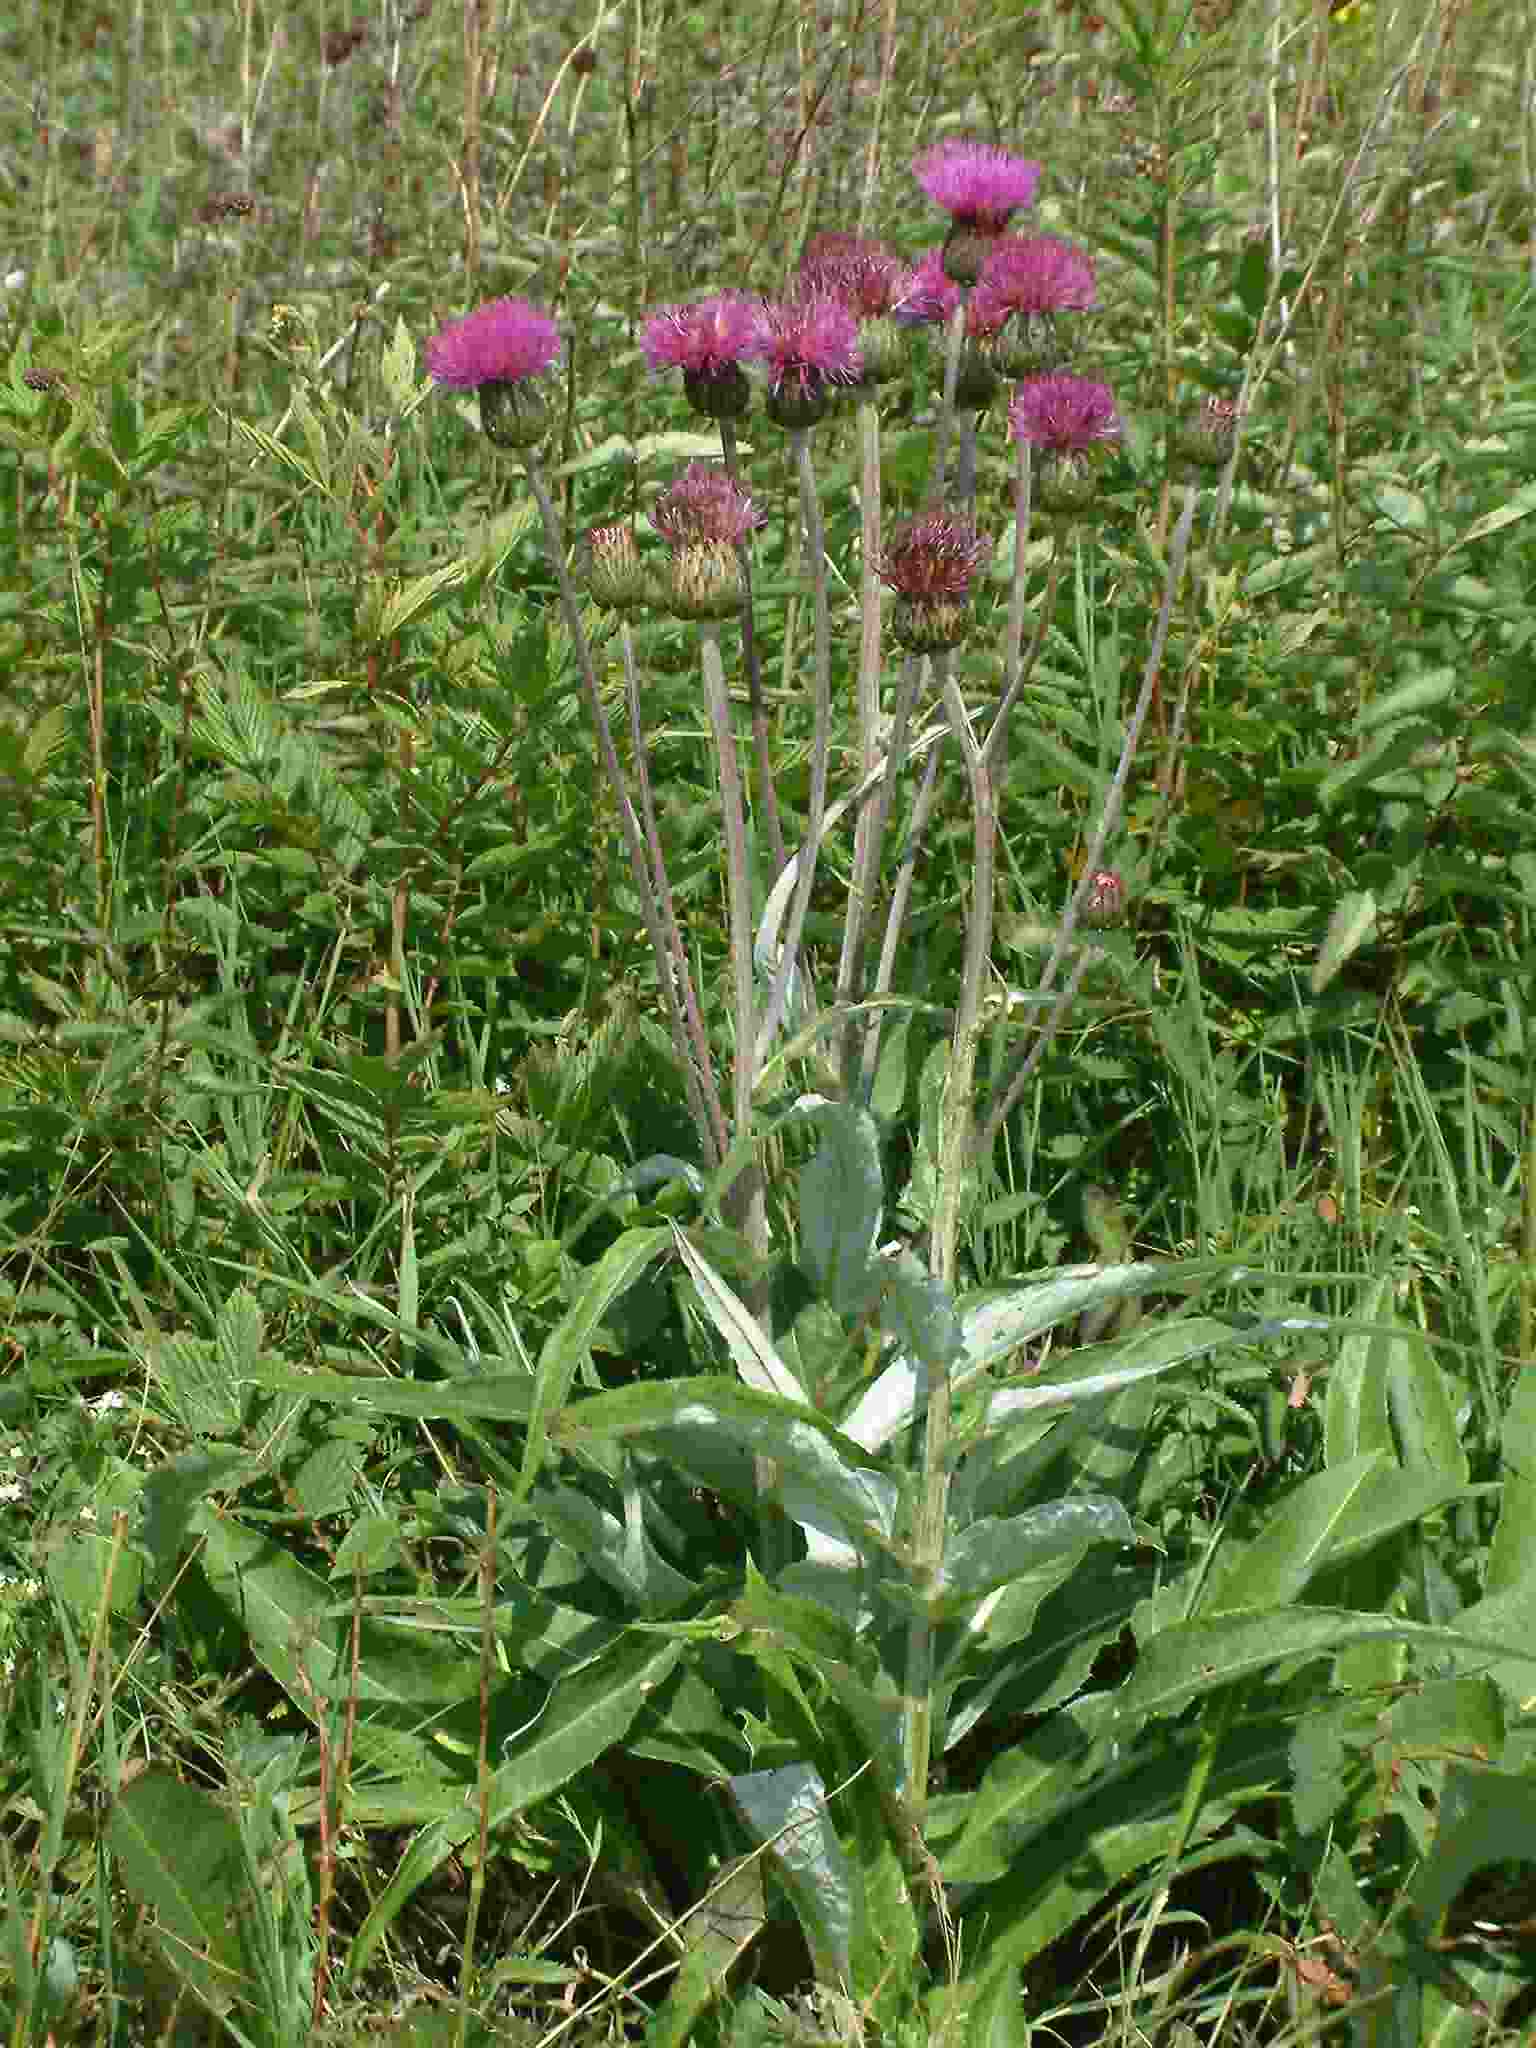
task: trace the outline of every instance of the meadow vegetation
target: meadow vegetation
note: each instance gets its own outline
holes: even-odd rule
[[[938,0],[621,0],[585,12],[500,0],[39,3],[0,31],[9,119],[0,153],[0,2003],[12,2048],[212,2043],[798,2043],[1515,2044],[1536,2019],[1536,13],[1479,0]]]

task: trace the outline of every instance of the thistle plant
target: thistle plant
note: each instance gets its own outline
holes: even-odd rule
[[[904,1557],[912,1591],[904,1665],[900,1797],[921,1827],[939,1694],[935,1628],[950,1525],[953,1345],[942,1333],[960,1287],[962,1218],[998,1133],[1069,1009],[1090,951],[1073,933],[1111,928],[1123,917],[1124,884],[1107,859],[1162,648],[1156,647],[1081,877],[1064,911],[1034,1006],[1043,1015],[1003,1059],[990,1092],[978,1090],[997,894],[998,788],[1008,729],[1043,643],[1065,545],[1093,514],[1100,459],[1122,430],[1109,387],[1073,372],[1076,320],[1097,302],[1092,260],[1057,237],[1011,235],[1012,217],[1035,199],[1040,165],[989,146],[946,142],[916,160],[919,185],[951,218],[944,244],[910,265],[870,236],[816,236],[784,297],[767,302],[729,291],[652,312],[641,327],[641,352],[653,372],[681,371],[687,402],[721,432],[721,462],[689,464],[649,510],[659,559],[627,524],[595,528],[582,545],[582,573],[591,601],[617,614],[631,750],[620,762],[552,502],[538,466],[539,380],[559,348],[551,321],[520,302],[504,302],[443,330],[428,355],[438,381],[478,391],[488,439],[519,453],[539,508],[604,770],[612,787],[706,1167],[722,1168],[718,1186],[761,1275],[774,1246],[756,1125],[763,1076],[835,1040],[841,1105],[809,1097],[862,1131],[877,1067],[882,1009],[896,997],[910,886],[948,747],[958,756],[971,815],[961,968],[940,1101],[926,1271],[861,1251],[862,1274],[828,1282],[838,1312],[873,1315],[879,1331],[911,1330],[926,1376],[923,1452],[909,1497]],[[731,996],[731,1086],[719,1085],[657,822],[631,618],[651,608],[695,630],[719,806]],[[812,716],[802,843],[781,853],[771,760],[751,658],[751,551],[765,515],[742,470],[736,433],[755,405],[787,435],[797,500],[797,539],[815,621],[805,684]],[[856,758],[851,786],[834,793],[832,575],[812,443],[850,398],[856,408],[861,506]],[[1003,689],[991,706],[969,700],[953,654],[993,623],[977,592],[995,543],[974,510],[978,421],[1003,378],[1018,378],[1005,423],[1015,446],[1016,544],[1003,643]],[[940,321],[946,343],[927,505],[883,530],[878,388],[906,368],[908,330]],[[851,808],[857,820],[830,1014],[820,1012],[805,934],[825,839]],[[758,787],[751,795],[742,776],[727,665],[739,646],[754,712]],[[1049,518],[1045,584],[1031,605],[1026,544],[1032,504]],[[753,1327],[753,1358],[773,1357],[764,1289],[756,1282],[730,1328]],[[945,450],[962,414],[962,460],[953,499],[945,498]],[[1170,560],[1163,629],[1190,535],[1188,509]],[[777,1364],[760,1383],[741,1357],[749,1380],[780,1392],[796,1382]],[[891,830],[920,760],[894,865]],[[905,1323],[877,1304],[890,1287],[910,1302]],[[774,1460],[757,1459],[763,1498],[778,1485]],[[887,690],[884,648],[902,657]],[[773,864],[754,870],[754,844]]]

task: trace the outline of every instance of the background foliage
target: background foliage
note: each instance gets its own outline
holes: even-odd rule
[[[340,17],[244,6],[34,10],[2,34],[17,129],[0,154],[0,668],[0,1317],[3,1993],[14,2041],[219,2034],[274,2047],[323,2031],[788,2039],[1169,2035],[1466,2040],[1530,2027],[1536,1588],[1536,1098],[1532,1018],[1533,22],[1484,5],[928,9],[399,7]],[[811,232],[862,223],[914,253],[936,234],[907,164],[945,133],[996,136],[1046,164],[1040,224],[1093,250],[1102,300],[1081,368],[1111,381],[1130,428],[1094,526],[1077,537],[1008,758],[997,989],[1028,990],[1108,783],[1163,587],[1172,423],[1260,368],[1230,499],[1204,513],[1115,856],[1132,907],[967,1204],[960,1299],[861,1288],[880,1246],[917,1241],[932,1218],[936,1076],[958,975],[970,844],[958,764],[946,761],[872,1112],[796,1106],[800,1069],[763,1115],[775,1264],[754,1274],[703,1176],[531,503],[450,396],[423,401],[417,346],[446,315],[505,290],[553,305],[569,344],[553,470],[569,528],[626,515],[698,450],[697,423],[633,344],[645,309],[729,283],[776,290]],[[729,1007],[717,804],[689,636],[650,618],[636,628],[661,826],[713,1033]],[[787,456],[765,431],[745,457],[767,506],[757,622],[788,837],[807,808],[809,610]],[[950,1544],[937,1586],[912,1574],[915,1449],[931,1354],[952,1361],[958,1411]],[[846,424],[820,437],[840,721],[857,664],[857,460]],[[961,676],[979,698],[1001,674],[1011,468],[995,421],[979,436],[979,511],[1000,546]],[[887,513],[920,503],[932,441],[936,345],[884,405]],[[904,1784],[898,1730],[914,1611],[934,1622],[934,1784]],[[834,840],[808,936],[835,948],[848,852]]]

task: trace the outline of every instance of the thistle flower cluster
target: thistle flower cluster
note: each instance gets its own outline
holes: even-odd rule
[[[823,291],[799,292],[764,307],[764,357],[768,367],[769,389],[766,409],[770,418],[786,430],[799,431],[818,423],[824,416],[835,389],[858,384],[864,372],[857,319],[842,300]]]

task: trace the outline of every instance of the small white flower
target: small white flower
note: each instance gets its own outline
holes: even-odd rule
[[[20,1478],[0,1484],[0,1503],[14,1503],[19,1501],[25,1496],[26,1488],[25,1484]]]

